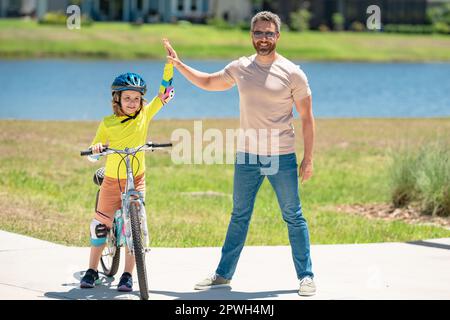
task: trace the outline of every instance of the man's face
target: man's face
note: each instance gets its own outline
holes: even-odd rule
[[[274,23],[266,21],[257,21],[252,31],[252,42],[255,49],[258,55],[266,56],[271,54],[275,50],[277,41],[278,41],[280,34],[276,30],[276,26]]]

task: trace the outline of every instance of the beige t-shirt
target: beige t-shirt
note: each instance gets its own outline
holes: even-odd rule
[[[279,55],[273,63],[264,65],[256,61],[256,54],[249,57],[242,57],[232,62],[219,72],[227,82],[233,85],[237,84],[240,98],[240,135],[237,150],[243,152],[264,155],[286,154],[295,152],[295,139],[293,123],[293,103],[312,94],[305,74],[298,65]]]

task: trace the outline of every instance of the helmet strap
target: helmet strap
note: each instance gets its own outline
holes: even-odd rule
[[[125,114],[122,109],[121,109],[123,113],[124,113],[127,118],[121,121],[121,123],[124,123],[130,120],[134,119],[138,116],[141,111],[142,107],[137,111],[136,112],[136,113],[132,116]]]

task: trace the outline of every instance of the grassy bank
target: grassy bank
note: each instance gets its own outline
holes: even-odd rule
[[[391,201],[388,179],[389,153],[401,146],[416,147],[439,138],[449,140],[450,119],[387,120],[383,119],[318,119],[317,124],[317,137],[315,157],[315,176],[300,189],[304,212],[310,227],[312,244],[357,243],[391,241],[404,241],[438,237],[450,237],[450,231],[435,227],[371,220],[362,217],[338,213],[335,206],[339,204],[370,203],[385,203]],[[4,121],[0,122],[1,165],[0,170],[0,199],[3,205],[0,211],[0,229],[16,232],[64,244],[88,246],[88,226],[92,218],[96,187],[92,182],[92,174],[102,163],[91,163],[79,157],[79,151],[87,147],[95,133],[97,122],[54,122]],[[224,238],[232,206],[233,165],[174,165],[169,154],[155,152],[147,155],[147,207],[153,246],[220,246]],[[288,245],[287,231],[274,194],[267,179],[259,192],[247,242],[248,245]],[[151,124],[150,135],[154,141],[167,141],[175,128],[186,128],[193,133],[193,122],[188,120],[159,120]],[[221,130],[238,127],[238,120],[206,120],[203,124],[204,130],[215,127]],[[297,139],[299,154],[301,156],[301,139]]]
[[[251,54],[254,50],[247,31],[237,30],[223,30],[203,25],[169,25],[169,24],[134,26],[122,23],[95,23],[91,26],[82,26],[80,30],[69,30],[64,26],[40,25],[33,21],[23,21],[15,19],[0,19],[0,58],[43,58],[47,57],[70,58],[117,59],[162,59],[165,55],[161,45],[160,38],[169,37],[182,58],[212,59],[217,58],[229,59]],[[450,61],[450,37],[443,35],[409,35],[374,33],[330,32],[307,32],[303,33],[283,32],[278,47],[281,53],[291,59],[329,61]]]

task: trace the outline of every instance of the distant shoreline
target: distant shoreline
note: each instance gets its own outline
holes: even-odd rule
[[[440,121],[446,121],[450,120],[450,115],[448,116],[426,117],[353,117],[315,117],[315,120],[320,121],[340,121],[338,120],[347,121],[414,121],[427,120],[431,121],[435,120]],[[61,119],[63,120],[45,119],[24,119],[4,118],[0,118],[0,123],[5,122],[28,122],[33,123],[37,122],[42,123],[50,123],[55,124],[60,122],[69,123],[83,123],[87,124],[92,123],[98,123],[102,119],[76,120],[69,120]],[[153,119],[152,122],[185,122],[196,121],[233,122],[239,122],[239,117],[210,118],[173,118]],[[294,121],[300,121],[299,117],[294,117]]]
[[[99,58],[94,58],[90,56],[79,56],[75,55],[71,56],[54,56],[50,55],[46,56],[16,56],[12,57],[8,55],[3,57],[3,52],[0,52],[0,61],[32,61],[53,60],[68,61],[66,60],[83,62],[110,61],[108,62],[115,61],[121,62],[125,61],[134,62],[132,61],[141,62],[163,62],[167,60],[159,58],[141,58],[119,59],[115,57]],[[356,64],[360,63],[377,64],[388,64],[392,63],[399,64],[450,64],[450,60],[429,60],[385,60],[380,61],[372,60],[318,60],[310,59],[308,60],[300,58],[291,58],[289,59],[295,62],[308,63],[337,63]],[[182,61],[187,62],[205,62],[226,61],[230,61],[241,56],[247,56],[245,55],[236,56],[220,58],[187,58]],[[249,53],[248,56],[254,53]]]
[[[238,29],[225,30],[206,25],[193,25],[185,26],[165,24],[148,24],[138,27],[123,23],[105,23],[97,22],[90,26],[82,26],[81,30],[68,30],[64,25],[40,25],[34,21],[25,21],[18,19],[0,19],[0,30],[2,30],[2,40],[0,44],[0,59],[35,59],[50,58],[100,60],[164,60],[165,53],[160,40],[164,37],[169,38],[182,59],[230,59],[249,54],[254,51],[249,36],[249,32]],[[295,32],[283,31],[277,49],[286,57],[292,60],[308,61],[353,62],[450,62],[450,36],[433,34],[433,35],[356,32]]]

